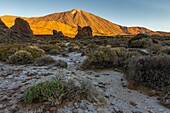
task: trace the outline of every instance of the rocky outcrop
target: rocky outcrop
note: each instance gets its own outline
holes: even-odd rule
[[[61,31],[53,30],[53,37],[56,38],[64,38],[65,37]]]
[[[74,37],[77,38],[92,38],[92,30],[90,26],[88,26],[81,28],[79,25],[78,28],[78,32],[76,36]]]
[[[16,18],[14,26],[13,26],[10,28],[13,36],[14,35],[15,35],[19,37],[32,37],[33,35],[33,31],[32,31],[28,22],[20,18]]]
[[[5,25],[1,19],[0,20],[0,35],[8,35],[9,28]]]
[[[0,28],[8,29],[8,28],[0,18]]]

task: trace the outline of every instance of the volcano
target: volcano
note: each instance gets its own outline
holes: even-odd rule
[[[29,17],[31,18],[23,17],[19,17],[25,20],[29,23],[32,30],[35,35],[50,35],[52,34],[52,30],[62,31],[65,36],[73,37],[77,34],[77,30],[78,26],[85,27],[85,26],[89,26],[91,27],[93,31],[93,35],[102,36],[106,36],[125,35],[135,35],[140,33],[144,33],[150,35],[169,35],[169,33],[163,32],[155,32],[144,27],[127,27],[116,24],[109,21],[93,14],[84,11],[82,10],[74,9],[69,11],[63,12],[55,13],[40,17]],[[9,27],[13,26],[14,24],[14,20],[19,16],[1,16],[2,21]]]

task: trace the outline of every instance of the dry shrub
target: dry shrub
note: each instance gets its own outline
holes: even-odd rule
[[[138,58],[134,59],[129,63],[128,70],[128,77],[129,79],[134,81],[139,84],[143,84],[149,87],[154,88],[160,88],[165,87],[169,85],[170,85],[170,57],[166,56],[145,56]]]
[[[19,50],[21,51],[18,51],[14,54],[10,56],[7,62],[13,64],[28,64],[33,62],[34,60],[33,55],[32,57],[31,53],[28,53],[30,52]]]
[[[38,58],[41,57],[45,55],[45,51],[35,46],[25,46],[27,47],[20,49],[22,50],[30,52],[34,58]]]
[[[161,45],[159,44],[152,44],[147,48],[150,53],[154,54],[158,54],[158,53],[161,49]]]
[[[167,47],[162,49],[158,52],[160,55],[170,55],[170,47]]]
[[[40,66],[42,66],[52,64],[56,62],[51,56],[45,56],[41,57],[37,59],[36,58],[35,65]]]

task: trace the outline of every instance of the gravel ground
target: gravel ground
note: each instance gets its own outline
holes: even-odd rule
[[[68,64],[68,68],[64,69],[52,66],[53,65],[39,67],[32,65],[24,65],[20,66],[12,65],[8,65],[0,62],[0,113],[16,113],[14,112],[21,113],[43,113],[41,112],[48,113],[105,113],[161,113],[170,113],[170,109],[166,108],[158,103],[157,97],[150,97],[138,91],[132,90],[126,88],[127,81],[125,79],[123,74],[119,72],[116,72],[112,70],[106,70],[84,71],[79,68],[79,67],[82,62],[86,57],[82,57],[80,53],[76,53],[72,52],[74,53],[70,53],[68,57],[56,56],[51,56],[56,60],[60,59],[66,61]],[[91,82],[96,90],[102,95],[104,99],[102,103],[92,103],[87,100],[82,100],[81,102],[72,104],[68,104],[61,108],[59,108],[56,106],[50,106],[50,103],[46,102],[30,105],[26,105],[21,102],[22,100],[23,94],[28,87],[42,81],[48,80],[56,77],[59,73],[71,77],[76,77],[86,79]]]

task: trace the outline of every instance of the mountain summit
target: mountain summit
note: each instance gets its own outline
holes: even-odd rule
[[[74,37],[77,33],[77,30],[78,26],[85,27],[85,26],[89,26],[91,27],[93,31],[93,35],[97,35],[101,36],[102,35],[106,36],[121,35],[135,35],[139,33],[144,33],[151,34],[156,33],[144,27],[126,27],[115,24],[107,20],[93,14],[84,11],[82,10],[74,9],[69,11],[63,12],[55,13],[40,17],[30,17],[32,18],[21,17],[29,23],[34,34],[52,34],[52,30],[62,31],[66,36]],[[18,17],[16,16],[4,16],[0,17],[7,26],[10,27],[14,24],[14,20]],[[161,32],[157,33],[158,34]]]

